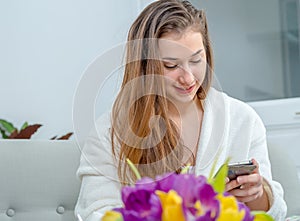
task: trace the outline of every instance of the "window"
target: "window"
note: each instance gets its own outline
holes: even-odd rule
[[[215,74],[224,92],[243,101],[254,101],[275,99],[300,96],[300,70],[299,23],[300,11],[299,0],[279,0],[281,1],[267,0],[263,1],[257,0],[236,0],[218,1],[214,0],[206,1],[193,0],[193,4],[205,10],[208,20],[209,30],[214,50],[215,64]]]

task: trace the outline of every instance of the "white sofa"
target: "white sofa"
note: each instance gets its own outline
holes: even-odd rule
[[[296,164],[287,152],[284,152],[285,148],[281,146],[276,143],[269,142],[269,154],[270,160],[272,164],[272,174],[274,179],[281,183],[284,189],[284,198],[288,205],[287,212],[287,216],[291,216],[295,215],[300,216],[300,183],[297,171],[297,167]]]
[[[73,141],[51,141],[19,140],[0,140],[0,175],[1,179],[0,186],[0,221],[71,221],[76,220],[74,213],[74,208],[80,188],[80,184],[75,175],[79,163],[80,153],[80,149]],[[270,155],[275,179],[281,181],[285,189],[289,211],[289,215],[300,215],[300,186],[294,165],[283,156],[281,151],[277,148],[269,147]]]
[[[80,150],[74,142],[70,141],[54,141],[22,140],[0,140],[0,175],[1,179],[0,186],[0,221],[72,221],[76,220],[74,216],[74,208],[80,188],[80,183],[75,174],[79,164]]]

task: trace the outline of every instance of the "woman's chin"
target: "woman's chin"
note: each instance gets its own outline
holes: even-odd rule
[[[183,97],[180,93],[179,95],[175,94],[177,95],[173,95],[169,97],[172,102],[179,105],[182,104],[187,104],[193,102],[196,95],[197,94],[185,94]]]

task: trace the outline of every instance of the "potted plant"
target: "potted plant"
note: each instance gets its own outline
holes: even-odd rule
[[[35,124],[29,125],[28,122],[23,123],[23,124],[20,129],[16,128],[12,123],[7,121],[3,119],[0,119],[0,132],[1,134],[3,139],[30,139],[33,134],[43,125],[39,124]],[[55,136],[49,139],[51,140],[67,140],[71,137],[73,133],[71,132],[59,137],[57,136]]]

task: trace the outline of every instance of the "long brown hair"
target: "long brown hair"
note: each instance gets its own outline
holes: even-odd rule
[[[166,33],[175,32],[179,34],[190,28],[194,31],[201,33],[206,54],[206,59],[207,66],[204,80],[197,93],[198,99],[204,99],[211,84],[212,78],[213,63],[212,50],[208,34],[208,30],[205,13],[201,10],[197,10],[189,1],[171,0],[160,0],[154,2],[145,8],[131,26],[128,35],[126,51],[126,62],[123,80],[120,91],[114,103],[112,111],[112,128],[111,133],[112,151],[118,163],[118,173],[120,181],[124,184],[129,182],[133,182],[136,179],[128,168],[126,161],[128,157],[138,168],[142,176],[147,176],[152,177],[166,172],[175,171],[182,165],[182,155],[185,150],[181,143],[178,129],[168,116],[168,110],[170,107],[170,103],[166,97],[163,82],[159,76],[163,76],[163,67],[162,63],[159,59],[157,41],[161,37]]]

